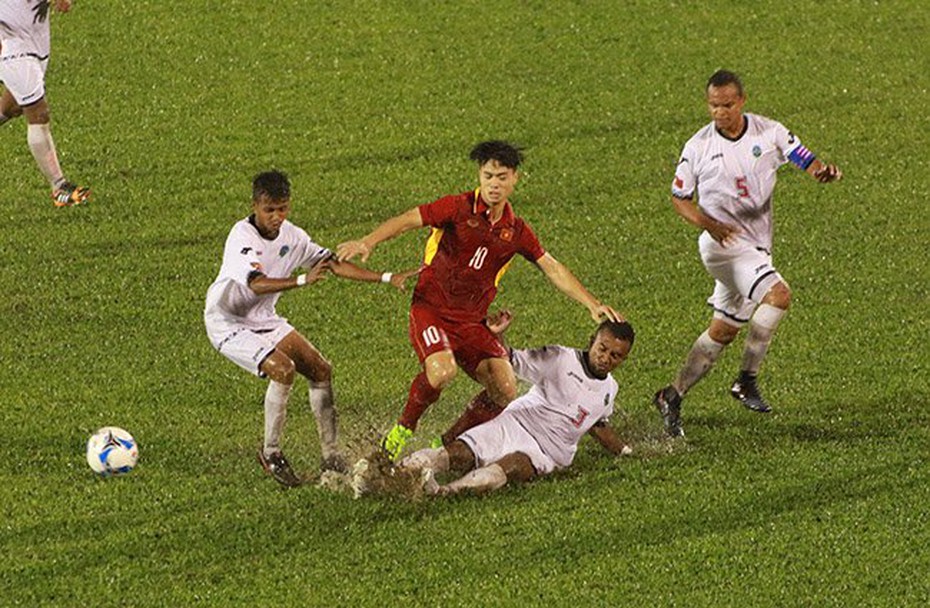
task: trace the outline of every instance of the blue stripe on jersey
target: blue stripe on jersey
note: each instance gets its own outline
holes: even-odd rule
[[[817,157],[803,145],[799,145],[789,154],[788,159],[791,163],[803,170],[806,170],[815,159]]]

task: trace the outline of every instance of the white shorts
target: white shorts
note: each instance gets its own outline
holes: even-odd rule
[[[773,266],[771,252],[742,241],[724,248],[705,231],[699,239],[699,251],[705,267],[715,280],[715,287],[713,293],[706,302],[714,309],[714,317],[738,328],[748,322],[753,312],[772,286],[784,280]]]
[[[0,58],[0,79],[20,107],[25,107],[40,101],[45,95],[45,87],[44,80],[48,59],[42,60],[30,55],[20,55],[16,56]]]
[[[538,475],[544,475],[550,473],[557,468],[556,463],[540,449],[539,445],[533,437],[506,408],[502,413],[493,419],[470,429],[461,434],[457,439],[461,440],[474,452],[477,467],[481,467],[493,464],[509,454],[522,453],[529,457]]]
[[[228,328],[219,333],[211,332],[209,325],[207,329],[208,336],[215,349],[228,359],[247,371],[260,377],[265,377],[259,368],[261,364],[275,349],[278,343],[291,332],[295,330],[288,322],[283,322],[266,330],[257,330],[243,326]]]

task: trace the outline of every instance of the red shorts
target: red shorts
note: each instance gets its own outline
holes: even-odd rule
[[[443,318],[435,308],[421,305],[412,305],[410,311],[409,337],[421,363],[432,354],[444,351],[451,351],[460,367],[474,379],[476,368],[482,360],[492,358],[508,359],[509,353],[495,334],[491,332],[483,322],[463,322],[453,321]]]

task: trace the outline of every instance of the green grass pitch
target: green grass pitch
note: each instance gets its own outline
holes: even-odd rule
[[[101,0],[77,2],[71,14],[55,16],[48,86],[56,142],[66,174],[95,187],[96,199],[86,208],[55,210],[28,150],[22,120],[0,127],[0,261],[0,606],[924,606],[930,603],[930,383],[929,54],[930,8],[918,1],[782,2],[561,1],[447,2]],[[202,329],[203,294],[218,270],[224,239],[232,223],[247,213],[250,178],[270,166],[286,170],[294,181],[294,220],[325,246],[364,234],[384,217],[475,184],[475,169],[466,157],[472,143],[489,138],[506,138],[526,147],[525,173],[513,200],[548,249],[597,294],[631,318],[639,337],[628,363],[615,373],[621,386],[615,423],[639,452],[617,461],[586,439],[571,471],[487,497],[442,501],[358,500],[312,487],[283,492],[256,464],[264,386],[212,352]],[[681,145],[708,120],[701,93],[706,77],[721,66],[740,72],[748,89],[747,109],[785,122],[814,151],[844,168],[844,182],[824,187],[785,167],[776,194],[776,263],[793,288],[794,302],[763,368],[763,389],[778,410],[768,417],[742,410],[726,393],[740,356],[733,347],[685,401],[686,444],[669,446],[649,399],[672,375],[708,319],[704,299],[712,286],[696,257],[696,231],[677,218],[669,205],[669,185]],[[407,297],[381,286],[332,280],[282,297],[279,307],[332,361],[345,441],[355,450],[393,423],[418,365],[406,339]],[[497,300],[518,314],[509,338],[516,345],[583,344],[594,326],[583,309],[556,292],[535,269],[517,259]],[[124,479],[99,481],[82,461],[84,440],[102,425],[123,425],[141,442],[140,466]],[[320,457],[302,378],[292,394],[286,449],[299,469],[312,470]],[[423,443],[454,418],[476,386],[463,375],[423,419]],[[413,233],[381,247],[368,264],[377,270],[417,265],[425,235]]]

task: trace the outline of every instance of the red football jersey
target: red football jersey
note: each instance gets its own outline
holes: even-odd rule
[[[433,306],[446,318],[456,321],[480,321],[486,316],[488,308],[496,295],[498,283],[514,257],[517,253],[534,263],[546,253],[529,225],[515,215],[509,203],[505,206],[501,219],[493,226],[487,218],[488,207],[477,190],[445,197],[418,207],[423,223],[433,228],[427,247],[424,261],[427,266],[420,274],[412,301]]]

